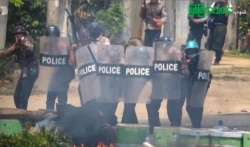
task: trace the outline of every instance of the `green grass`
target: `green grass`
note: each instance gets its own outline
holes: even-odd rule
[[[247,53],[241,53],[240,51],[236,50],[231,50],[229,51],[225,51],[224,56],[232,57],[243,58],[250,59],[250,53],[249,52]]]
[[[215,74],[222,74],[220,73],[227,74],[237,74],[235,73],[240,74],[250,73],[250,67],[233,67],[231,68],[217,68],[211,69],[212,73]]]
[[[247,67],[233,67],[231,68],[224,68],[212,69],[211,71],[213,75],[213,79],[216,80],[233,81],[239,81],[246,82],[250,81],[249,77],[248,76],[250,73],[250,66],[249,68]]]

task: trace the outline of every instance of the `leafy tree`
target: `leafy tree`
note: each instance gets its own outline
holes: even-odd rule
[[[73,0],[72,3],[72,8],[76,23],[76,28],[79,34],[80,30],[80,29],[85,28],[93,21],[97,21],[101,23],[104,27],[106,29],[105,33],[107,33],[105,35],[111,39],[111,41],[118,37],[117,36],[117,35],[121,35],[124,25],[123,16],[124,18],[123,13],[122,0]]]
[[[241,0],[239,1],[239,5],[237,11],[238,12],[247,12],[247,14],[237,14],[239,18],[239,28],[238,26],[239,32],[239,37],[245,37],[245,36],[247,32],[248,26],[247,27],[248,21],[250,24],[250,11],[248,10],[250,5],[248,4],[250,4],[250,0]]]
[[[27,0],[10,0],[9,7],[8,19],[7,36],[6,35],[7,40],[7,44],[9,44],[14,41],[14,36],[13,38],[12,32],[15,26],[19,24],[23,25],[27,30],[30,36],[31,35],[37,42],[38,38],[38,37],[42,35],[46,25],[46,16],[47,4],[47,0],[42,0],[44,1],[38,0],[31,0],[33,1]]]
[[[114,3],[106,10],[101,10],[97,12],[95,19],[101,23],[107,30],[106,29],[106,34],[110,39],[110,40],[115,42],[118,41],[119,43],[119,38],[121,37],[122,33],[124,26],[124,19],[123,8],[121,4],[119,3]]]
[[[7,26],[6,41],[6,45],[7,47],[11,45],[14,41],[13,32],[14,27],[19,24],[23,25],[27,30],[29,35],[31,35],[33,38],[37,49],[38,41],[38,37],[42,35],[45,27],[46,25],[46,14],[47,0],[10,0],[9,3],[8,19]],[[10,57],[11,58],[6,58],[0,61],[0,79],[7,78],[5,77],[11,78],[11,76],[14,72],[16,66],[13,65],[15,65],[12,58]]]

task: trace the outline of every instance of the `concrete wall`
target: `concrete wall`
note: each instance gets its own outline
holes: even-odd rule
[[[7,24],[8,12],[8,8],[9,0],[0,0],[0,33],[1,31],[0,36],[0,49],[4,49],[5,48],[6,36]]]

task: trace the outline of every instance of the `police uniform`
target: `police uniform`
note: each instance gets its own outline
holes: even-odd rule
[[[91,103],[97,107],[104,115],[110,125],[116,125],[117,123],[117,118],[115,114],[118,102],[97,102],[95,99],[88,103]],[[90,37],[90,39],[94,45],[95,44],[110,45],[110,40],[106,37],[102,35],[102,26],[97,22],[93,22],[88,26],[88,30]]]
[[[196,42],[198,43],[199,49],[201,46],[201,40],[204,33],[204,24],[207,22],[205,21],[197,23],[195,23],[194,24],[193,19],[198,19],[205,18],[205,11],[203,11],[198,14],[189,14],[188,18],[189,20],[189,33],[187,38],[187,42],[189,40],[196,40]],[[198,8],[203,6],[205,7],[204,3],[200,2],[200,0],[193,0],[194,2],[189,4],[189,11],[191,12],[195,11],[191,9],[198,9]]]
[[[198,45],[196,41],[191,40],[187,42],[185,49],[185,56],[183,59],[183,67],[182,88],[182,92],[181,97],[180,99],[175,101],[173,100],[169,101],[168,104],[171,108],[167,110],[170,112],[169,118],[170,116],[170,121],[172,126],[180,126],[181,124],[182,112],[182,108],[186,99],[188,102],[191,98],[191,95],[192,89],[194,82],[198,64],[199,60],[199,50]],[[187,102],[186,106],[186,110],[188,114],[192,124],[193,129],[194,128],[200,128],[203,114],[203,105],[201,106],[195,107],[191,105]],[[212,75],[210,74],[207,90],[208,90],[211,81]],[[187,59],[189,60],[187,63]]]
[[[22,26],[16,26],[13,33],[15,35],[22,34],[22,37],[18,39],[18,41],[10,48],[5,52],[0,55],[0,57],[3,56],[9,56],[14,55],[16,60],[15,60],[19,65],[21,71],[19,77],[14,94],[14,101],[16,108],[21,109],[27,109],[28,101],[31,92],[34,84],[38,76],[39,72],[39,70],[36,56],[35,55],[35,50],[32,41],[26,36],[27,34],[26,29]]]
[[[146,26],[145,32],[144,43],[145,46],[153,46],[153,44],[154,40],[159,38],[160,37],[162,24],[166,21],[166,18],[167,14],[165,6],[164,6],[157,0],[157,2],[152,2],[152,1],[146,4],[145,8],[141,8],[140,13],[141,18],[143,18],[145,22]],[[143,12],[146,12],[144,15]]]
[[[74,69],[71,65],[67,64],[64,66],[60,67],[56,67],[56,69],[52,76],[48,89],[47,95],[46,108],[48,110],[54,110],[56,97],[57,99],[58,97],[58,104],[66,105],[68,99],[67,95],[69,87],[69,84],[74,77]],[[57,26],[53,25],[49,25],[46,29],[45,34],[45,36],[49,36],[60,37],[60,32]],[[64,43],[59,41],[58,43],[57,41],[57,47],[59,48],[59,52],[65,50],[65,49],[60,46],[63,46],[64,45]],[[56,50],[56,48],[52,48],[49,50]],[[68,47],[66,46],[64,46],[64,47]]]
[[[227,29],[228,19],[228,14],[231,13],[232,13],[231,5],[230,3],[226,3],[222,1],[218,1],[213,4],[213,7],[221,8],[222,9],[227,10],[226,14],[216,14],[217,12],[215,11],[219,11],[218,9],[214,9],[211,13],[211,16],[209,16],[214,18],[215,27],[212,29],[210,31],[207,42],[207,49],[216,51],[215,52],[215,59],[214,63],[218,65],[221,60],[222,56],[224,52],[223,53],[223,48],[225,41]],[[226,7],[229,9],[224,9],[224,7]]]

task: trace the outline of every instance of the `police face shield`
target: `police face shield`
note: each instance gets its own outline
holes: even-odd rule
[[[137,102],[141,103],[145,103],[149,102],[149,100],[151,92],[151,80],[147,80],[151,78],[152,70],[152,65],[154,50],[152,47],[140,46],[130,46],[126,49],[125,60],[124,74],[123,83],[123,99],[124,103],[137,103]]]
[[[120,100],[122,93],[122,80],[123,72],[122,74],[124,55],[124,49],[122,45],[97,45],[97,75],[99,79],[101,96],[97,99],[97,101],[106,102],[117,102]]]
[[[209,80],[210,80],[210,72],[213,56],[213,51],[205,50],[201,50],[199,54],[198,63],[197,62],[197,67],[193,75],[193,78],[192,85],[190,85],[190,92],[189,97],[187,100],[188,105],[195,107],[203,107],[205,98],[207,93]]]
[[[96,45],[92,44],[90,45],[82,46],[78,49],[76,51],[76,61],[77,65],[80,88],[81,98],[80,96],[82,105],[89,101],[100,97],[101,93],[100,92],[100,80],[98,76],[97,75],[97,67],[96,62],[97,58],[97,54],[94,50],[98,47]]]
[[[68,38],[64,37],[51,37],[43,36],[41,37],[40,38],[40,57],[39,61],[40,63],[39,67],[40,71],[38,79],[37,78],[38,84],[38,89],[43,91],[52,90],[56,91],[60,91],[61,87],[59,82],[54,82],[62,79],[67,79],[64,75],[68,72],[64,72],[64,69],[68,67],[69,59],[69,42]]]
[[[196,49],[187,49],[185,50],[186,58],[190,60],[192,60],[199,55],[199,49],[195,48]]]
[[[152,87],[152,91],[151,98],[154,99],[161,99],[165,98],[170,99],[176,99],[180,98],[181,82],[181,45],[175,42],[166,40],[156,40],[154,44],[155,53],[154,58],[153,66]]]

